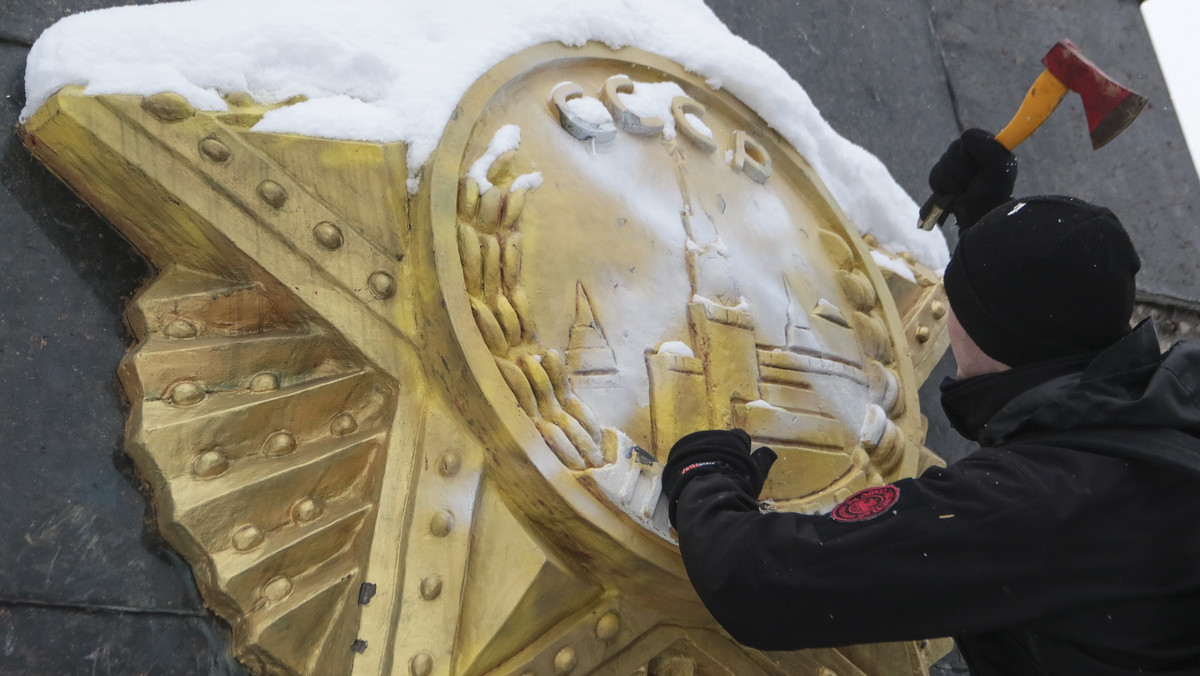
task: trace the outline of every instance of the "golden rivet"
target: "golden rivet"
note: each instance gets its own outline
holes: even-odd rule
[[[461,465],[461,457],[456,451],[448,451],[443,453],[439,461],[438,468],[439,473],[445,477],[453,477],[460,471]]]
[[[935,319],[941,319],[946,315],[947,311],[945,304],[940,301],[935,301],[931,303],[930,308],[931,316]]]
[[[832,669],[828,667],[823,666],[818,669],[817,676],[838,676],[838,673]]]
[[[330,426],[331,433],[336,436],[344,436],[352,433],[358,429],[358,424],[354,417],[349,413],[343,412],[334,417],[331,421]]]
[[[313,236],[319,245],[328,250],[335,250],[341,247],[343,243],[343,236],[341,230],[335,225],[326,221],[317,224],[313,229]]]
[[[448,511],[444,510],[440,510],[432,516],[430,523],[430,532],[437,537],[445,537],[450,533],[454,525],[454,520],[453,515]]]
[[[264,392],[277,390],[279,387],[279,381],[277,375],[270,373],[261,373],[254,376],[249,387],[252,392]]]
[[[225,472],[229,466],[229,462],[225,455],[218,451],[214,450],[209,450],[197,456],[193,463],[193,473],[197,476],[203,478],[209,478],[217,476]]]
[[[410,661],[410,672],[411,676],[427,676],[431,673],[433,666],[433,661],[432,656],[425,652],[421,652],[413,656]]]
[[[300,523],[308,523],[320,517],[324,511],[324,506],[323,502],[316,498],[309,497],[296,502],[291,511],[293,518]]]
[[[264,536],[261,530],[257,527],[253,525],[246,525],[241,527],[233,534],[232,543],[235,549],[239,551],[248,551],[262,544]]]
[[[598,621],[595,630],[597,638],[606,642],[611,640],[616,637],[620,628],[620,623],[619,618],[614,612],[606,612]]]
[[[218,140],[211,138],[205,138],[199,142],[199,150],[202,155],[211,161],[220,164],[224,164],[231,158],[232,154],[231,150]]]
[[[162,122],[177,122],[195,115],[195,110],[185,97],[177,93],[171,92],[162,92],[144,98],[141,104],[142,109]]]
[[[270,180],[265,180],[258,185],[257,193],[262,201],[275,208],[280,208],[287,202],[288,196],[285,189],[279,184]]]
[[[197,404],[204,399],[206,393],[203,387],[197,383],[190,381],[181,381],[171,386],[167,397],[172,403],[178,406],[189,406]]]
[[[182,319],[175,319],[166,325],[163,330],[164,335],[169,338],[178,339],[183,339],[195,337],[197,333],[196,327],[191,323]]]
[[[571,647],[567,646],[558,651],[554,659],[554,669],[556,674],[567,674],[577,666],[578,660],[575,650]]]
[[[430,601],[436,599],[440,594],[442,590],[442,579],[438,576],[434,575],[423,579],[420,584],[420,594],[423,600]]]
[[[372,294],[380,299],[387,299],[393,296],[396,291],[396,284],[395,280],[390,274],[380,271],[371,274],[368,280],[368,284]]]
[[[293,589],[294,585],[290,578],[281,575],[271,580],[263,587],[262,594],[269,602],[279,602],[288,596]]]
[[[930,331],[928,327],[921,325],[923,326],[918,326],[915,333],[915,337],[918,343],[924,343],[928,341],[930,337]]]
[[[294,436],[290,432],[284,431],[277,431],[269,436],[263,447],[263,454],[269,457],[279,457],[288,455],[296,450],[297,446],[297,442]]]

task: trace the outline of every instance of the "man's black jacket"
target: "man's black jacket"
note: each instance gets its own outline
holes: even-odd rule
[[[1114,346],[1093,358],[1060,360],[960,381],[945,391],[946,407],[961,429],[979,438],[981,449],[959,463],[896,482],[897,500],[884,512],[865,521],[760,511],[757,502],[722,472],[698,476],[685,486],[676,509],[679,542],[689,577],[709,610],[735,639],[752,647],[781,650],[955,635],[973,674],[1200,674],[1200,360],[1200,344],[1182,342],[1162,356],[1148,321]]]

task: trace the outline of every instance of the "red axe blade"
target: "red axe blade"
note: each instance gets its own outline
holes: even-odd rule
[[[1098,149],[1120,134],[1142,110],[1148,101],[1144,97],[1133,92],[1114,81],[1085,56],[1070,40],[1064,39],[1058,42],[1042,60],[1047,70],[1063,83],[1067,88],[1080,94],[1088,122],[1093,149]]]

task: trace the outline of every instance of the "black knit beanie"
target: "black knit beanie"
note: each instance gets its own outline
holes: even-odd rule
[[[977,224],[963,230],[944,277],[949,303],[964,330],[984,353],[1011,368],[1039,361],[1101,350],[1129,333],[1139,259],[1124,228],[1112,212],[1075,198],[1060,196],[1037,196],[1006,202],[986,214]]]

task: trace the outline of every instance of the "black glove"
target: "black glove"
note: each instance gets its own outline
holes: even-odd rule
[[[969,228],[993,208],[1011,199],[1017,173],[1017,158],[989,133],[980,129],[969,129],[953,142],[930,171],[929,184],[933,194],[920,209],[920,216],[923,220],[934,205],[954,214],[960,228]]]
[[[777,456],[773,450],[764,446],[750,453],[750,436],[741,429],[728,430],[711,430],[692,433],[677,441],[670,452],[662,474],[663,493],[669,498],[669,521],[674,527],[677,502],[687,482],[698,476],[714,472],[722,472],[735,479],[744,491],[753,498],[757,498],[762,489],[768,473]]]

